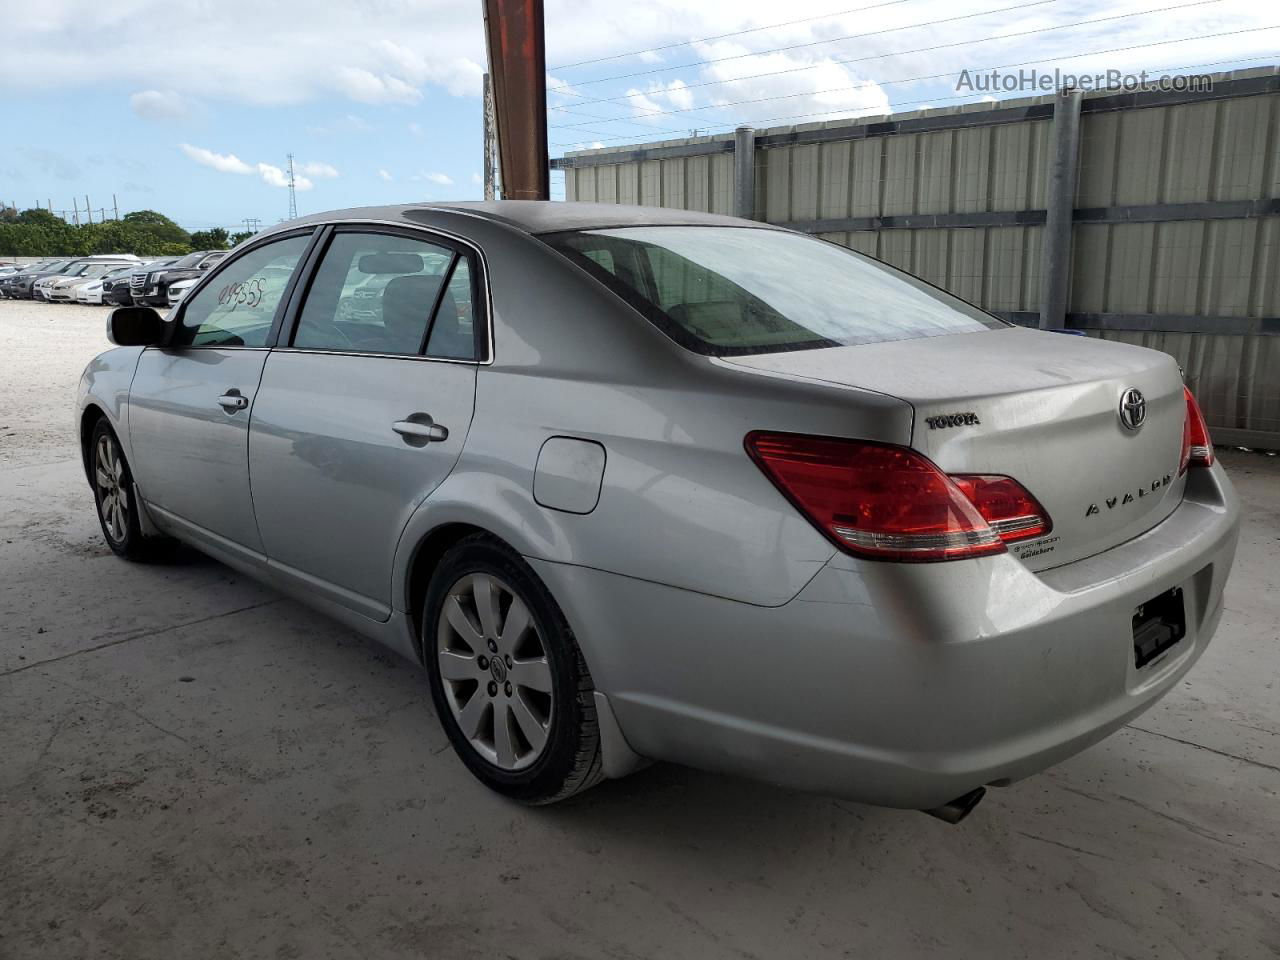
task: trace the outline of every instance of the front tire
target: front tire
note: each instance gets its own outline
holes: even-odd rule
[[[92,433],[89,447],[90,473],[100,525],[107,544],[114,553],[129,560],[148,561],[159,559],[168,554],[173,542],[166,538],[145,536],[141,529],[139,514],[140,507],[135,496],[131,471],[115,434],[107,420],[103,418],[97,422]]]
[[[435,709],[454,748],[469,770],[489,788],[526,804],[546,804],[565,799],[598,783],[603,778],[593,682],[569,625],[551,594],[519,555],[486,534],[467,537],[446,552],[434,575],[423,607],[423,646]]]

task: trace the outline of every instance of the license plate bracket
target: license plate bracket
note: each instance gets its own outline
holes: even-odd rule
[[[1135,611],[1132,619],[1135,666],[1140,669],[1154,661],[1184,638],[1186,633],[1184,596],[1181,587],[1175,587],[1139,606]]]

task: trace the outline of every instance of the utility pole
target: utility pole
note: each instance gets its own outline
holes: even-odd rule
[[[114,218],[117,222],[120,219],[119,214],[117,198],[113,192],[113,200]]]
[[[1077,179],[1082,93],[1077,90],[1065,88],[1056,93],[1051,134],[1051,158],[1046,193],[1046,221],[1043,231],[1039,328],[1061,331],[1066,325],[1066,315],[1070,300],[1073,216]]]
[[[288,166],[289,213],[289,220],[295,219],[297,216],[293,153],[287,154]]]
[[[87,193],[85,197],[86,201],[86,218],[89,225],[93,224],[89,195]]]
[[[483,77],[483,99],[482,103],[483,117],[483,172],[484,200],[489,201],[496,199],[495,176],[495,160],[496,138],[493,95],[490,74],[486,72]]]
[[[79,218],[78,202],[73,196],[73,213],[74,225],[79,226],[80,223]]]
[[[243,223],[244,223],[245,231],[255,235],[259,231],[260,219],[258,218],[244,218]]]
[[[550,176],[547,143],[545,35],[542,0],[484,0],[485,24],[489,66],[492,79],[502,192],[505,199],[549,200]]]

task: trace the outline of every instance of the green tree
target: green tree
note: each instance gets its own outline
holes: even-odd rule
[[[245,230],[247,231],[241,231],[231,234],[228,242],[232,247],[236,246],[255,235],[252,231]]]
[[[190,236],[189,241],[193,249],[210,250],[227,250],[228,238],[228,231],[221,227],[216,227],[209,230],[193,232]]]
[[[190,244],[190,238],[186,231],[169,218],[153,210],[141,210],[124,214],[123,221],[143,228],[163,243],[173,243]]]

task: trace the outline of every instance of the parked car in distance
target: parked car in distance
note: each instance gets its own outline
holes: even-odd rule
[[[1219,625],[1241,508],[1173,357],[1134,345],[1018,328],[891,266],[835,244],[761,223],[674,209],[509,201],[354,209],[287,222],[242,244],[163,320],[153,309],[120,308],[108,323],[115,347],[89,363],[77,392],[82,457],[107,545],[123,558],[147,557],[176,537],[311,604],[426,666],[436,714],[463,763],[490,788],[530,804],[557,801],[653,758],[961,820],[992,785],[1007,785],[1077,753],[1150,707],[1190,671]],[[340,298],[372,277],[385,277],[372,321],[342,318]]]
[[[14,274],[0,280],[4,287],[6,297],[14,299],[30,299],[35,281],[45,276],[57,273],[74,262],[76,258],[57,258],[33,264]]]
[[[146,285],[148,275],[153,272],[157,272],[182,260],[189,254],[182,256],[172,256],[154,259],[138,267],[130,274],[128,286],[129,292],[129,299],[121,301],[120,305],[128,305],[139,302]]]
[[[167,291],[167,305],[171,307],[176,305],[186,294],[187,292],[199,282],[200,277],[190,277],[176,280],[168,284]]]
[[[179,280],[202,277],[205,272],[227,255],[227,251],[197,251],[180,258],[168,265],[160,268],[151,268],[143,275],[141,283],[133,287],[134,303],[156,307],[169,307],[168,285]]]
[[[31,299],[48,301],[49,291],[55,283],[64,279],[80,276],[97,265],[107,264],[114,265],[138,262],[138,258],[131,254],[122,254],[118,255],[94,255],[75,258],[65,263],[55,272],[48,272],[37,277],[31,285]]]
[[[105,275],[123,267],[132,268],[133,261],[126,262],[118,261],[93,261],[88,262],[59,278],[47,278],[43,280],[44,298],[52,302],[74,302],[76,298],[76,290],[84,284],[93,282]]]
[[[75,286],[74,293],[76,302],[89,304],[101,304],[106,303],[107,292],[112,289],[117,282],[122,284],[125,297],[128,297],[128,277],[136,267],[132,264],[118,266],[99,277]]]

